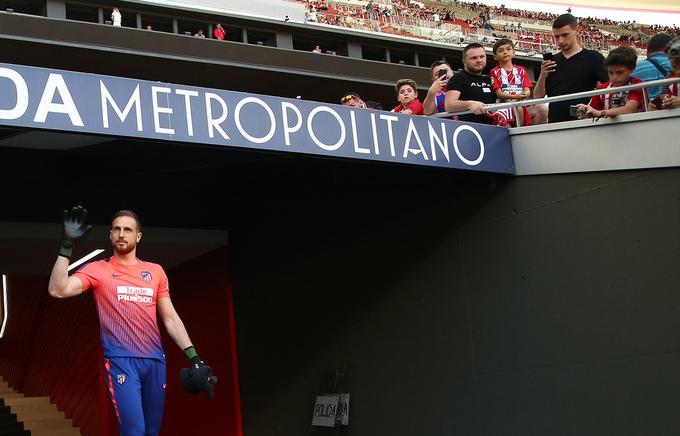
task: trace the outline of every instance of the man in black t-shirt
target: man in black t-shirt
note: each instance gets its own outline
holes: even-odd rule
[[[578,22],[575,17],[570,14],[562,14],[554,21],[552,27],[553,35],[560,50],[553,60],[547,60],[542,62],[540,75],[534,89],[534,98],[550,97],[593,90],[601,83],[608,81],[608,76],[604,68],[604,57],[599,52],[582,48],[578,42],[577,35]],[[550,103],[548,119],[550,123],[574,120],[569,114],[569,105],[586,104],[590,98],[586,98]]]
[[[490,77],[481,73],[486,66],[486,52],[483,46],[475,42],[464,47],[463,58],[464,69],[453,76],[448,82],[445,100],[445,107],[447,112],[459,112],[469,110],[474,114],[460,115],[460,121],[488,124],[492,124],[492,117],[483,107],[488,104],[495,104],[496,98],[492,91]]]

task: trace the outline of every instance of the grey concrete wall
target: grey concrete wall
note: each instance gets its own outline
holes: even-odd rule
[[[402,435],[566,436],[571,435],[676,435],[680,433],[680,356],[677,349],[680,342],[680,267],[680,169],[488,179],[478,176],[414,178],[381,182],[381,171],[358,179],[343,174],[327,184],[301,185],[284,191],[268,186],[238,198],[234,207],[246,211],[232,226],[235,271],[234,283],[245,434],[249,436],[342,434],[355,436]],[[339,363],[347,364],[351,400],[349,429],[311,429],[311,416],[323,369]]]

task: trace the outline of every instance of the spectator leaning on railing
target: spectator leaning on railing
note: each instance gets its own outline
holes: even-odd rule
[[[443,61],[435,61],[431,66],[431,70],[432,84],[428,90],[427,96],[423,102],[424,110],[424,115],[431,115],[437,113],[446,112],[445,105],[446,90],[448,82],[453,75],[453,71],[451,67],[447,62],[442,60]]]
[[[491,88],[491,80],[489,76],[482,74],[486,64],[486,52],[483,46],[477,43],[473,43],[466,46],[463,51],[463,59],[464,69],[453,76],[448,82],[445,100],[445,108],[447,112],[460,112],[469,110],[473,113],[459,116],[461,121],[489,124],[493,124],[492,116],[483,106],[495,103],[496,98]]]
[[[622,91],[593,96],[588,105],[582,104],[577,105],[580,114],[578,118],[593,118],[597,119],[632,113],[645,110],[645,101],[643,89],[637,89],[630,91]],[[605,60],[604,65],[607,71],[610,81],[598,86],[598,90],[641,83],[644,81],[631,75],[636,66],[637,54],[632,47],[618,47],[611,51]]]
[[[671,68],[668,56],[666,52],[667,45],[672,38],[669,34],[659,33],[648,40],[647,49],[647,59],[643,60],[638,63],[633,75],[645,81],[661,80],[670,76],[671,72]],[[661,87],[651,87],[646,89],[649,100],[653,100],[661,94]]]
[[[368,101],[364,102],[364,101],[357,93],[353,92],[348,92],[340,99],[340,103],[345,106],[367,109],[375,109],[382,110],[382,105],[377,102]]]
[[[512,61],[515,54],[514,45],[511,40],[505,38],[497,40],[493,47],[493,53],[499,65],[493,68],[490,73],[491,78],[492,88],[497,98],[499,103],[524,100],[528,98],[531,94],[532,83],[525,68],[518,65],[514,65]],[[518,108],[519,124],[524,126],[532,124],[531,116],[527,107]],[[515,119],[515,110],[511,109],[500,110],[506,117],[511,126],[519,125]]]
[[[607,81],[608,77],[604,69],[604,58],[599,52],[582,48],[579,43],[577,33],[578,23],[575,17],[570,14],[562,14],[553,23],[553,34],[560,51],[552,60],[546,60],[542,62],[540,75],[534,89],[534,97],[539,98],[556,96],[593,90],[598,85]],[[569,105],[584,104],[588,102],[588,98],[577,99],[551,103],[549,107],[548,121],[551,123],[571,120]]]

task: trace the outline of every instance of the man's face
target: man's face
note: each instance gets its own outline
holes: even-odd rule
[[[475,74],[479,74],[483,71],[486,66],[486,53],[484,48],[471,48],[465,55],[463,61],[466,70],[471,73]]]
[[[432,71],[432,80],[433,82],[439,80],[439,71],[443,70],[447,70],[446,76],[448,80],[449,79],[453,76],[453,72],[451,68],[448,64],[443,64],[435,67]]]
[[[515,54],[513,46],[509,44],[501,46],[497,48],[495,55],[496,58],[499,63],[505,63],[512,60]]]
[[[562,27],[557,29],[553,29],[553,34],[556,43],[561,51],[567,51],[573,48],[577,41],[577,30],[568,25]]]
[[[416,94],[414,89],[409,85],[404,85],[399,89],[398,100],[403,106],[405,106],[416,98]]]
[[[609,65],[607,69],[610,81],[616,86],[622,86],[627,84],[633,70],[621,65]]]
[[[119,254],[127,254],[133,251],[141,238],[142,233],[138,231],[136,222],[134,218],[127,216],[120,216],[113,221],[110,232],[110,238],[114,251]]]

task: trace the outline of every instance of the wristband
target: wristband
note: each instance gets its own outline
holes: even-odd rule
[[[63,245],[62,245],[59,250],[58,255],[66,258],[70,260],[72,256],[73,249],[72,245],[71,247],[67,247]]]
[[[194,364],[194,360],[201,361],[201,360],[198,356],[197,352],[194,346],[193,345],[188,347],[183,350],[187,358]]]

